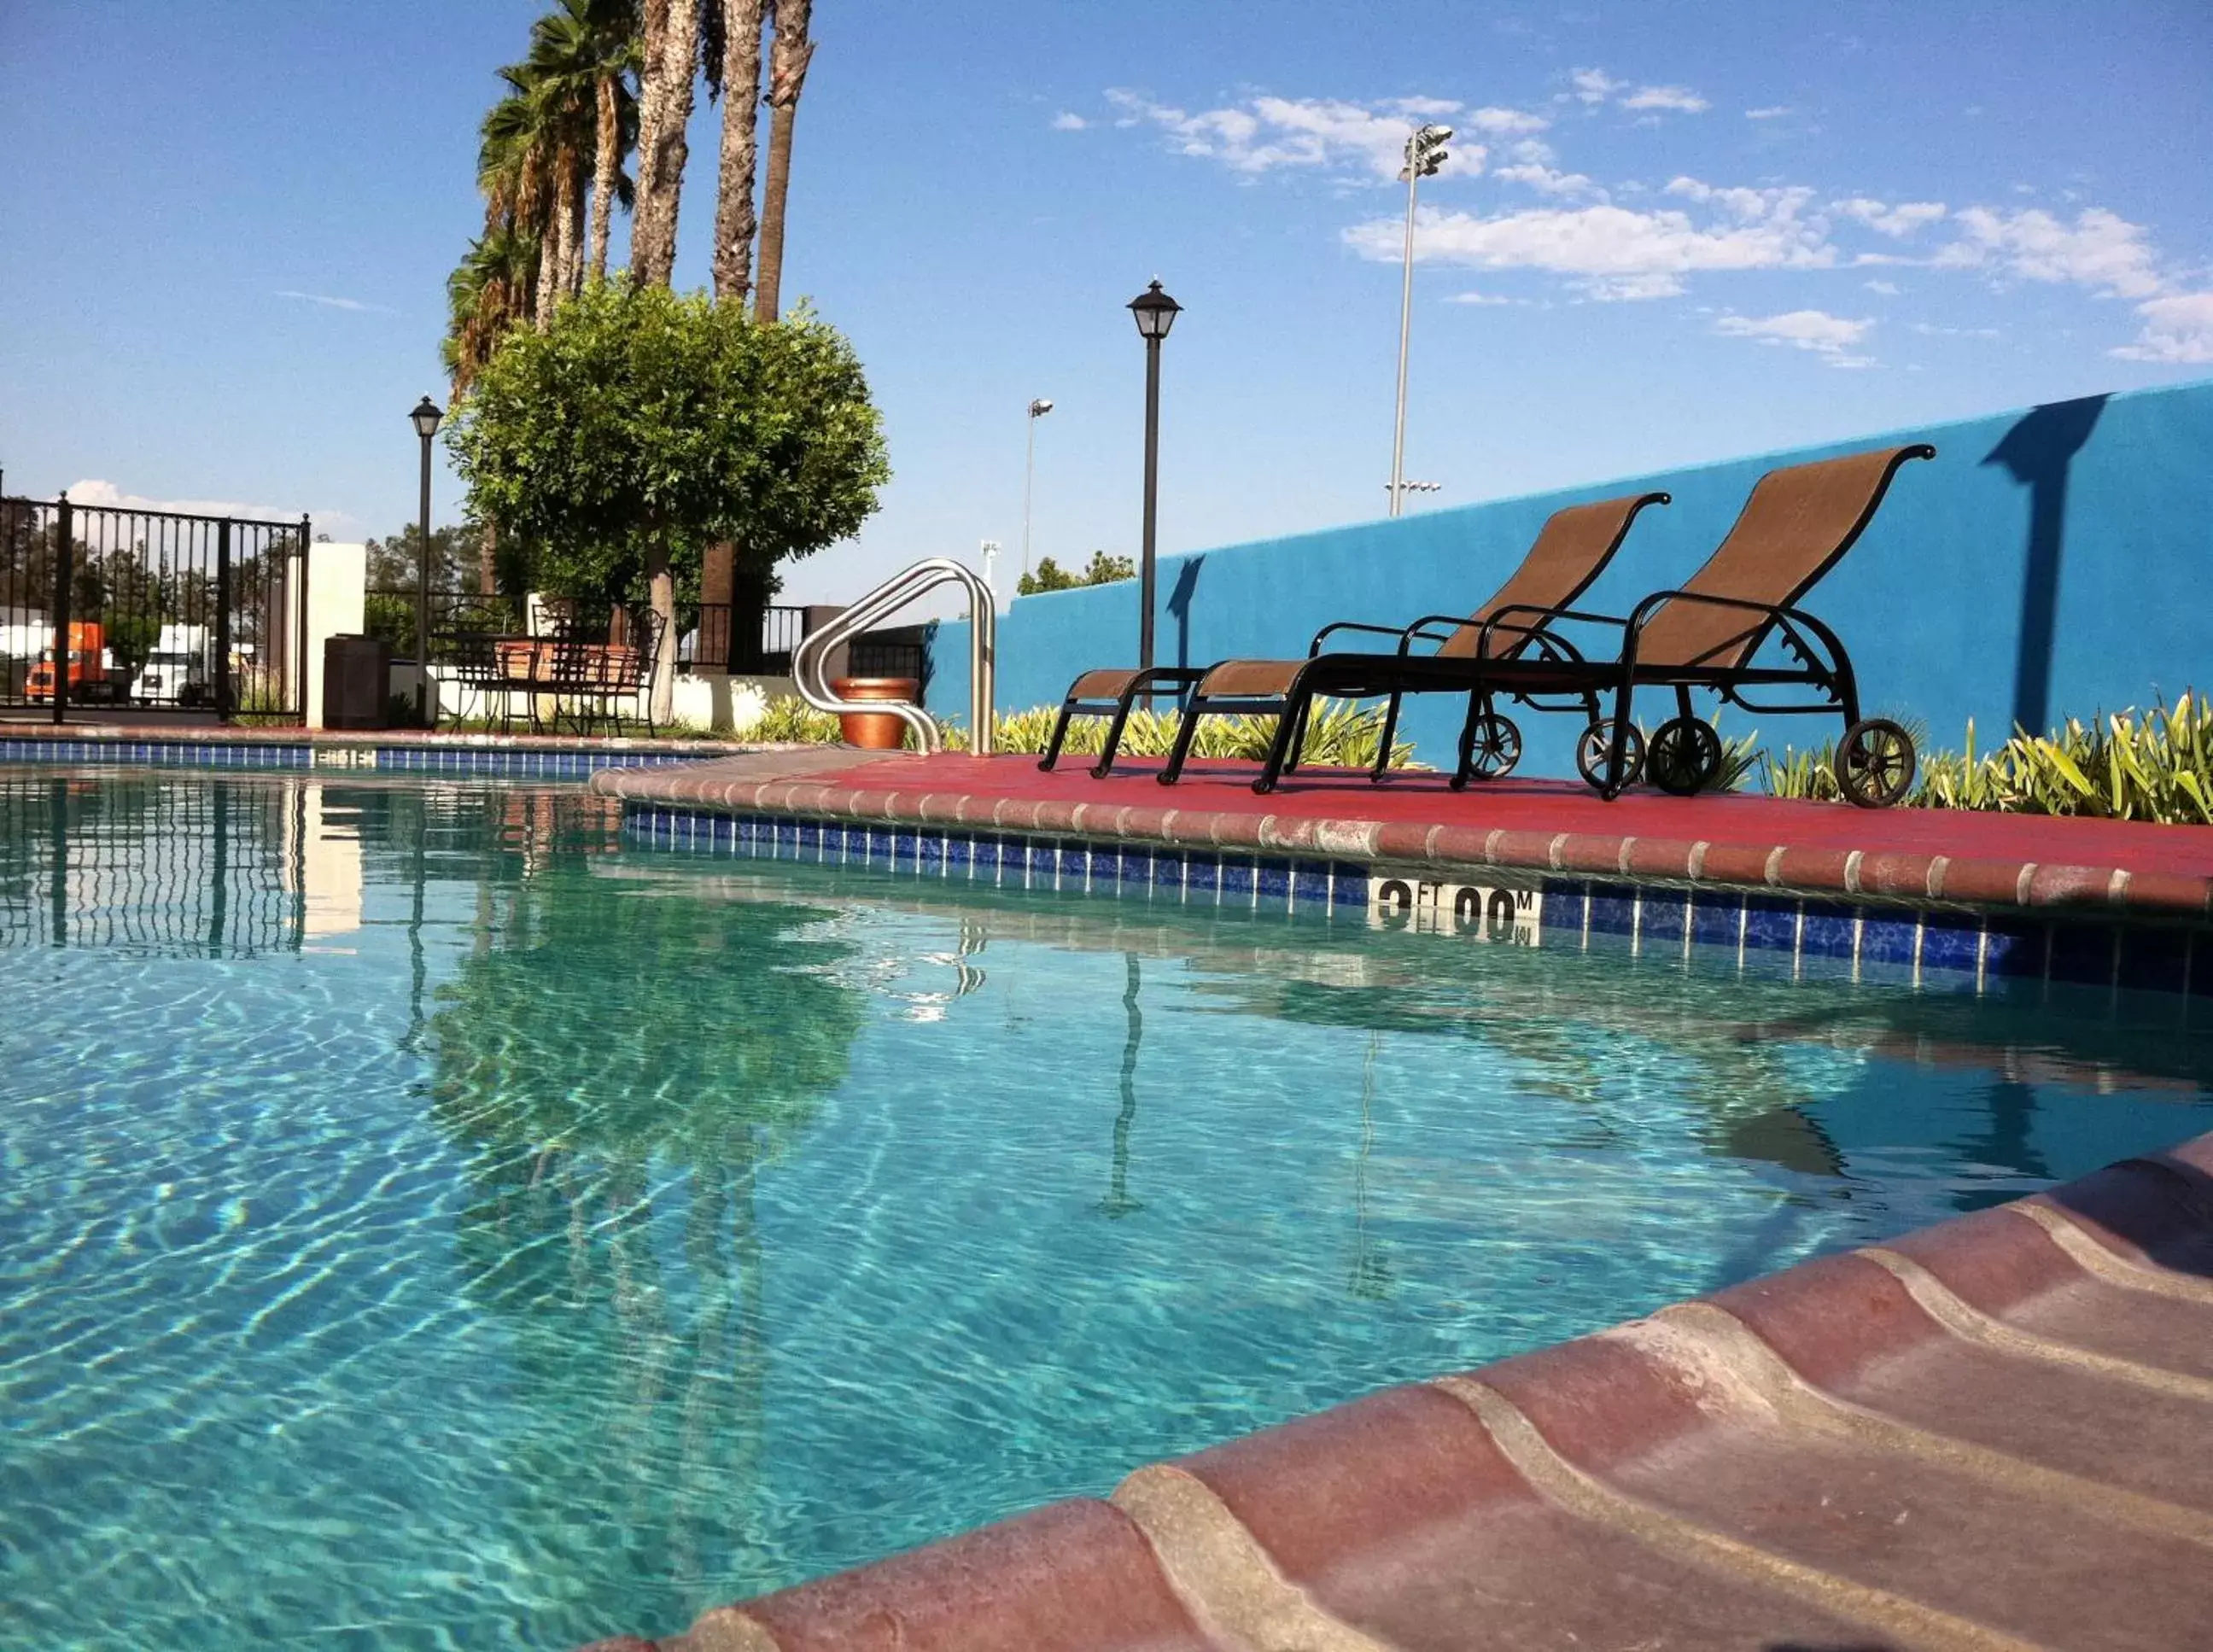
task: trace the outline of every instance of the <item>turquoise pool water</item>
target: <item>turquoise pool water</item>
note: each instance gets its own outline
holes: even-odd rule
[[[703,1608],[1115,1480],[1125,1470],[1397,1381],[1481,1363],[1824,1251],[1869,1241],[2213,1126],[2213,1049],[2176,1000],[2052,991],[1990,998],[1747,974],[1727,960],[1564,952],[1370,931],[1361,923],[945,890],[817,869],[705,863],[624,849],[609,806],[576,790],[15,771],[0,787],[0,1645],[30,1648],[563,1648],[619,1629],[669,1633]]]

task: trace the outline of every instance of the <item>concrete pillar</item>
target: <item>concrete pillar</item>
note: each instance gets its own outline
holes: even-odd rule
[[[317,541],[308,546],[308,595],[305,634],[299,641],[306,651],[306,724],[310,728],[324,728],[322,665],[325,640],[332,636],[362,634],[364,627],[367,556],[365,545]]]

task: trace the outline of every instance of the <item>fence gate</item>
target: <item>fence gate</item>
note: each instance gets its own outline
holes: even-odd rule
[[[276,522],[74,503],[64,496],[52,502],[0,497],[0,708],[48,710],[57,723],[72,709],[96,716],[101,708],[299,722],[306,703],[306,558],[310,521]]]

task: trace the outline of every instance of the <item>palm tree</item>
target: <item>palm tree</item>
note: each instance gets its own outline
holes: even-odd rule
[[[464,394],[510,326],[530,319],[539,261],[537,238],[509,224],[488,225],[447,280],[450,327],[441,352],[456,397]]]
[[[556,9],[533,22],[526,69],[532,93],[558,131],[564,148],[591,151],[589,253],[591,274],[604,276],[612,208],[619,198],[627,204],[631,192],[622,162],[637,138],[637,106],[627,79],[638,63],[638,0],[557,0]],[[580,162],[570,190],[566,212],[576,229],[560,237],[554,287],[558,294],[580,290],[585,271],[582,229],[583,187]]]
[[[538,97],[527,65],[516,64],[499,70],[509,89],[481,122],[478,184],[485,201],[485,236],[510,234],[532,249],[529,277],[516,310],[523,320],[536,320],[543,306],[540,301],[556,237],[551,215],[556,191],[552,174],[553,147],[545,102]]]
[[[753,241],[758,226],[754,199],[762,42],[770,13],[765,0],[708,0],[702,34],[702,52],[710,96],[724,98],[712,274],[717,301],[743,304],[750,287]]]
[[[778,319],[788,185],[796,111],[814,47],[808,34],[812,0],[774,0],[775,29],[767,98],[771,114],[768,162],[759,229],[759,275],[755,293],[755,318],[765,323]]]
[[[683,173],[687,155],[686,129],[692,109],[700,36],[700,0],[643,0],[637,180],[632,224],[631,273],[640,283],[668,285],[673,269]]]
[[[441,351],[442,360],[452,382],[454,400],[460,399],[509,328],[525,317],[523,298],[535,285],[536,243],[509,229],[490,229],[472,242],[468,253],[447,280],[450,325]],[[479,523],[479,590],[489,596],[497,589],[497,531],[489,521]]]

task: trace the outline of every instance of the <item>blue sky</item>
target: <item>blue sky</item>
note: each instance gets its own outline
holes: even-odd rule
[[[928,6],[817,0],[818,49],[799,123],[786,283],[855,338],[885,411],[895,479],[862,539],[790,570],[789,599],[835,600],[906,560],[998,539],[1019,558],[1024,407],[1036,395],[1058,403],[1039,428],[1035,548],[1066,559],[1136,547],[1143,354],[1123,304],[1156,274],[1187,309],[1167,345],[1161,545],[1182,550],[1381,515],[1388,467],[1399,291],[1396,146],[1415,118],[1459,127],[1453,164],[1424,189],[1407,470],[1444,485],[1417,509],[2213,372],[2213,11],[2190,3],[1457,5],[1382,14],[1311,0],[980,0]],[[472,181],[475,124],[538,8],[526,0],[217,0],[198,6],[7,0],[0,16],[0,462],[9,490],[306,509],[338,538],[390,531],[413,512],[412,401],[437,393],[442,279],[480,220]],[[680,247],[679,285],[705,282],[716,109],[701,105]],[[441,520],[460,503],[442,472]]]

